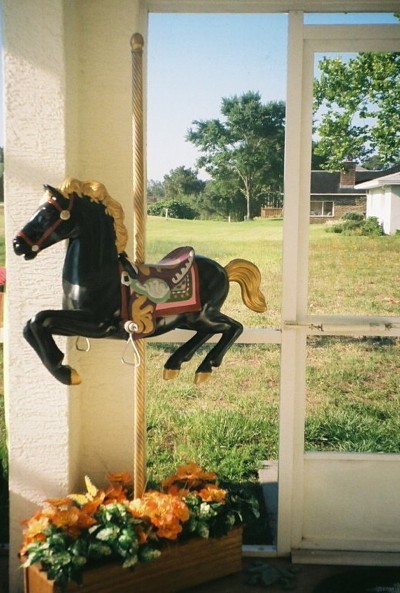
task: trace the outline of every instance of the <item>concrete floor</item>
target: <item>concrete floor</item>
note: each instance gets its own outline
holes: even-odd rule
[[[1,548],[0,553],[0,593],[9,593],[8,590],[8,557],[5,550]]]
[[[256,559],[274,567],[284,569],[296,567],[297,571],[293,583],[293,590],[299,593],[314,593],[316,587],[332,576],[351,571],[366,571],[369,567],[356,567],[329,565],[313,565],[309,564],[299,565],[293,565],[289,559],[275,558]],[[201,585],[180,591],[180,593],[267,593],[282,593],[283,589],[279,584],[269,586],[253,585],[248,584],[248,568],[257,560],[250,558],[244,558],[242,571]],[[0,593],[16,593],[8,590],[8,557],[3,554],[0,558]],[[379,587],[370,590],[395,591],[392,587]],[[396,580],[400,577],[400,569],[397,567]],[[154,591],[154,593],[165,593],[162,591]],[[393,569],[386,567],[388,571]]]
[[[252,559],[244,559],[242,572],[196,587],[188,589],[183,593],[267,593],[282,593],[283,588],[277,585],[267,587],[259,585],[251,585],[247,584],[248,576],[246,570],[254,560]],[[304,565],[297,567],[299,571],[295,577],[293,590],[299,593],[312,593],[317,585],[330,576],[343,571],[343,567],[314,565]],[[266,559],[262,562],[284,568],[293,566],[289,559]]]
[[[267,588],[259,586],[255,586],[246,584],[248,577],[246,570],[255,559],[243,559],[243,571],[196,587],[184,590],[180,593],[266,593],[266,591],[273,593],[283,592],[279,586],[271,586]],[[294,581],[295,585],[294,590],[300,593],[312,593],[316,585],[329,576],[343,570],[341,567],[329,566],[302,565],[298,567],[299,571]],[[14,593],[8,590],[8,558],[4,555],[0,557],[0,593]],[[285,568],[291,566],[290,559],[264,559],[267,563]],[[154,593],[163,593],[160,591],[154,591]]]

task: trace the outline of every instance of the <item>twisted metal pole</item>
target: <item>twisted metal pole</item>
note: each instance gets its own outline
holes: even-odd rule
[[[145,262],[145,234],[146,204],[144,170],[144,135],[143,112],[143,53],[144,41],[141,34],[136,33],[131,36],[132,66],[132,122],[133,144],[133,213],[134,217],[133,230],[133,236],[134,262],[140,264]],[[146,395],[145,387],[146,377],[145,343],[141,338],[136,343],[141,363],[136,369],[134,416],[134,497],[141,497],[145,489],[146,479]]]

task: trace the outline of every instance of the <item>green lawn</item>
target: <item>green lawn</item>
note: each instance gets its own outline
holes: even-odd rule
[[[262,289],[267,299],[268,307],[266,314],[255,314],[244,307],[241,300],[239,287],[233,283],[224,310],[234,318],[239,318],[248,327],[268,327],[279,325],[281,290],[282,220],[260,220],[248,222],[188,221],[149,217],[147,232],[147,261],[156,261],[178,245],[192,245],[197,253],[210,257],[225,265],[234,258],[243,257],[249,259],[257,265],[262,273]]]
[[[221,368],[215,371],[211,381],[199,387],[193,386],[193,376],[201,354],[186,367],[176,382],[162,382],[161,377],[162,368],[172,345],[148,345],[148,362],[149,469],[152,475],[158,476],[177,463],[194,457],[230,477],[245,479],[253,477],[261,459],[278,457],[278,411],[280,347],[272,345],[258,346],[236,345],[227,355]],[[306,444],[308,450],[370,451],[400,452],[398,428],[400,418],[399,381],[399,345],[397,340],[385,340],[337,338],[311,338],[308,346]],[[310,225],[309,312],[317,314],[345,314],[398,315],[400,310],[397,280],[400,275],[400,237],[345,237],[325,232],[323,225]],[[147,259],[154,262],[178,244],[192,244],[198,252],[216,259],[224,264],[234,257],[245,257],[255,262],[262,272],[263,288],[269,306],[267,314],[257,315],[245,309],[234,284],[223,311],[243,322],[248,327],[280,327],[282,221],[261,219],[244,223],[183,221],[150,218],[147,235]]]

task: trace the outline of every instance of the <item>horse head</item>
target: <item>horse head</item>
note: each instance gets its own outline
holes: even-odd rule
[[[73,213],[72,213],[74,202],[74,193],[66,197],[57,189],[49,185],[44,185],[45,193],[43,202],[25,226],[18,233],[13,241],[14,252],[18,255],[23,255],[26,260],[31,260],[35,258],[40,251],[60,241],[71,237],[74,229]]]

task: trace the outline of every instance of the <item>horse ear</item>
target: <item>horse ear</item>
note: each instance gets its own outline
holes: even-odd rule
[[[43,186],[44,190],[50,193],[50,195],[56,198],[64,198],[63,194],[56,188],[50,185],[44,184]]]

